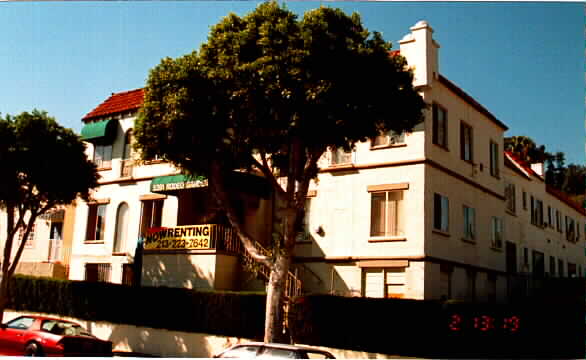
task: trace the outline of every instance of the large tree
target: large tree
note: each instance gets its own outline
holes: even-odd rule
[[[24,112],[16,116],[0,116],[0,215],[5,217],[6,231],[1,267],[0,294],[0,320],[1,322],[7,301],[7,294],[9,282],[14,273],[22,255],[26,241],[37,218],[41,215],[60,205],[70,204],[78,197],[89,199],[89,190],[97,186],[98,176],[95,165],[85,157],[85,146],[78,136],[72,130],[64,128],[45,112],[34,110],[30,112]],[[17,242],[19,232],[23,234],[20,243]]]
[[[199,50],[175,59],[166,58],[149,73],[144,104],[135,127],[137,148],[145,159],[158,155],[190,173],[207,175],[212,193],[251,256],[270,269],[264,341],[274,341],[282,332],[282,309],[285,279],[291,264],[296,236],[301,229],[306,197],[310,181],[318,176],[318,161],[328,148],[352,148],[354,144],[390,130],[409,131],[423,119],[424,102],[412,85],[413,76],[402,56],[390,56],[391,45],[377,32],[369,33],[364,27],[358,14],[346,15],[342,10],[323,7],[307,12],[301,20],[293,13],[273,1],[258,5],[256,10],[243,17],[230,14],[213,27],[207,41]],[[270,181],[277,204],[270,255],[262,255],[255,246],[254,239],[246,233],[236,215],[225,185],[226,176],[235,169],[260,173]],[[284,180],[287,185],[281,186],[277,180]]]

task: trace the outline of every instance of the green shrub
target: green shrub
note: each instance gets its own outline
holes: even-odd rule
[[[32,311],[73,317],[86,320],[107,322],[173,330],[252,338],[262,337],[264,327],[265,295],[260,293],[196,291],[188,289],[159,287],[133,287],[110,283],[60,280],[19,275],[12,278],[10,286],[8,308],[20,311]]]

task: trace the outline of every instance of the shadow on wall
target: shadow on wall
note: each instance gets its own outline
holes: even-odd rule
[[[319,245],[315,237],[321,235],[317,234],[310,234],[306,236],[306,240],[298,243],[295,250],[296,260],[293,266],[293,271],[297,269],[299,276],[303,282],[304,291],[307,293],[322,294],[331,294],[341,296],[360,296],[360,290],[351,288],[339,272],[347,265],[350,270],[355,269],[355,263],[344,264],[326,263],[322,260],[317,262],[304,262],[304,257],[322,259],[325,257],[325,252]]]
[[[214,288],[215,265],[215,256],[212,254],[151,254],[145,253],[142,262],[142,286],[161,286],[205,290],[210,290]]]
[[[187,357],[208,358],[213,356],[215,352],[207,339],[201,334],[193,334],[181,332],[147,328],[140,328],[128,325],[114,325],[109,339],[113,344],[114,351],[117,352],[127,353],[132,356],[141,357],[148,356],[173,357]]]

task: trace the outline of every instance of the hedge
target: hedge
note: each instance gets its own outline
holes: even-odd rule
[[[42,312],[93,321],[101,321],[172,330],[259,339],[263,337],[266,295],[261,293],[223,292],[207,292],[180,288],[154,287],[134,287],[109,283],[61,280],[18,275],[11,279],[7,308],[19,311]]]

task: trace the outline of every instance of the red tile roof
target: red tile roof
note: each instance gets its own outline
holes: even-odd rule
[[[505,151],[506,157],[504,158],[510,160],[513,164],[515,166],[520,169],[525,173],[524,175],[529,177],[534,176],[540,178],[541,178],[531,167],[528,163],[520,159],[511,152],[507,151]]]
[[[144,96],[144,88],[132,90],[118,93],[114,93],[105,101],[99,105],[93,110],[83,117],[81,121],[87,122],[97,118],[137,109],[143,104]]]

